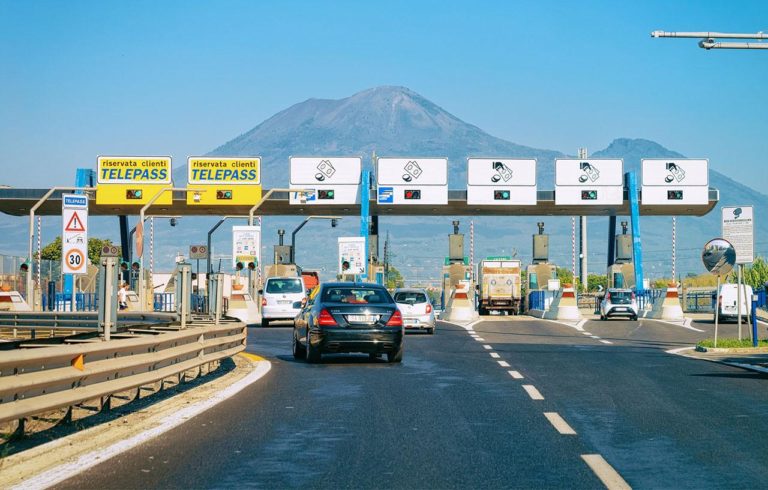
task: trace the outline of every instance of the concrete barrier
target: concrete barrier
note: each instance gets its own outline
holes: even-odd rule
[[[685,320],[676,284],[670,284],[666,291],[665,295],[660,297],[655,300],[651,312],[645,317],[653,319],[659,319],[671,321],[683,321]]]
[[[442,320],[457,322],[471,322],[477,319],[478,315],[474,305],[474,292],[470,287],[469,282],[460,282],[452,292],[447,304],[441,316]]]
[[[583,318],[578,308],[575,290],[571,284],[564,284],[561,296],[554,299],[548,311],[544,314],[544,318],[558,320],[579,320]]]

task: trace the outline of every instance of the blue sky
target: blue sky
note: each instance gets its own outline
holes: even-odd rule
[[[615,137],[645,137],[692,157],[709,157],[713,167],[765,193],[768,177],[762,166],[768,151],[766,108],[768,104],[768,51],[699,50],[695,40],[650,38],[651,30],[753,32],[767,28],[768,1],[679,1],[607,2],[535,1],[274,2],[234,1],[33,2],[0,0],[0,165],[6,170],[0,184],[28,187],[72,184],[76,166],[94,166],[97,154],[169,154],[181,165],[189,154],[203,154],[290,105],[311,97],[340,98],[377,85],[402,85],[411,88],[461,118],[493,134],[521,144],[573,153],[582,145],[592,152],[605,148]]]

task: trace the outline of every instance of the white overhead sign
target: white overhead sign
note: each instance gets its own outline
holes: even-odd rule
[[[339,274],[345,274],[364,275],[366,266],[365,237],[338,237],[339,257]]]
[[[444,205],[448,203],[448,162],[446,158],[377,158],[377,204],[438,205]]]
[[[536,168],[536,159],[482,158],[468,158],[467,173],[467,203],[471,205],[537,205]]]
[[[644,159],[641,161],[642,167],[642,189],[641,200],[642,204],[670,204],[693,205],[707,205],[709,200],[708,160],[704,159]]]
[[[754,215],[752,206],[722,207],[722,237],[733,245],[736,252],[736,264],[751,264],[754,260]]]
[[[63,194],[62,200],[62,274],[86,274],[88,257],[88,236],[87,232],[88,222],[88,199],[85,195]]]
[[[290,204],[360,204],[360,186],[362,166],[362,159],[358,157],[290,157],[290,188],[311,190],[315,191],[306,196],[296,193],[290,193]]]
[[[622,159],[555,159],[555,205],[623,205],[624,176]]]

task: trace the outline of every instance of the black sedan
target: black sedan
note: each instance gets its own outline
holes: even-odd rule
[[[374,284],[347,282],[320,284],[320,289],[306,304],[295,319],[293,335],[293,356],[298,359],[304,358],[311,363],[319,362],[323,353],[346,353],[357,352],[368,353],[373,359],[385,353],[389,363],[398,363],[402,361],[404,332],[402,316],[388,291],[381,286]]]

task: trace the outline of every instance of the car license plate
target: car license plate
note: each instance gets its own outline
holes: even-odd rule
[[[614,309],[617,311],[627,311],[627,308],[623,307],[619,307]]]
[[[285,304],[290,304],[293,302],[290,300],[278,300],[277,303],[282,305]]]
[[[363,323],[370,324],[375,323],[378,319],[378,315],[348,315],[347,318],[348,322],[353,323]]]

